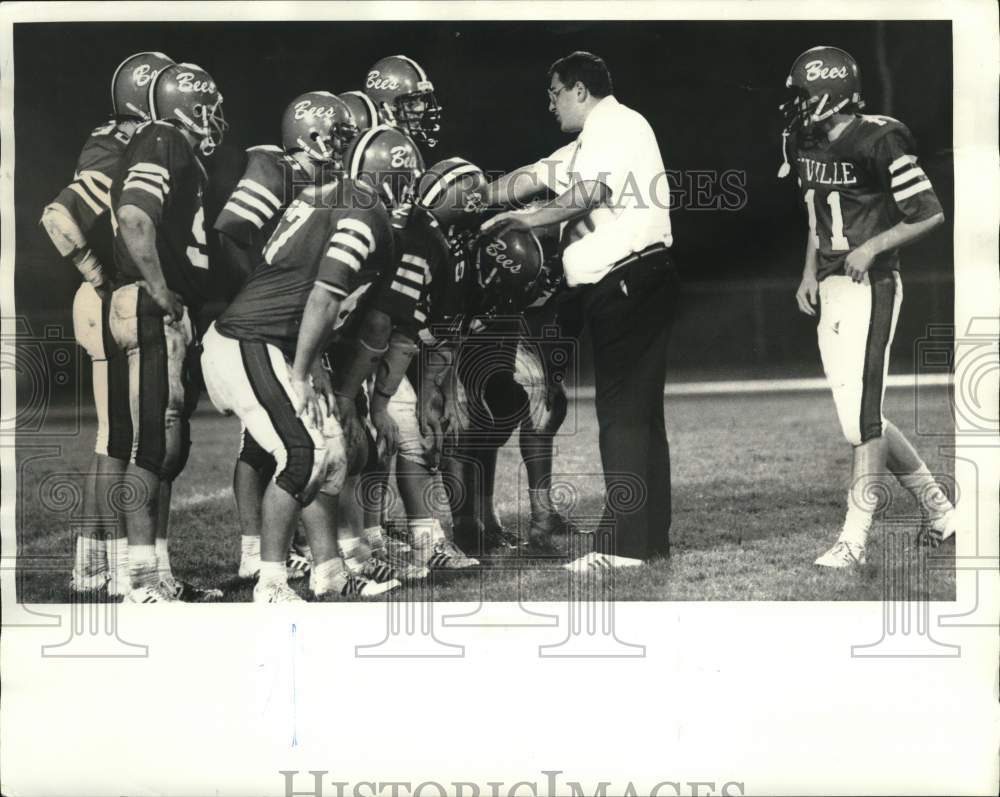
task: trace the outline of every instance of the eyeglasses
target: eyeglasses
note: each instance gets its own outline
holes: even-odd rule
[[[548,98],[551,104],[555,104],[560,93],[566,90],[568,87],[564,86],[560,86],[559,88],[554,90],[551,88],[547,89]]]

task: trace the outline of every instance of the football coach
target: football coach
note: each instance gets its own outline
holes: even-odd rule
[[[593,345],[596,409],[605,486],[604,518],[594,537],[594,551],[564,566],[578,572],[639,565],[651,559],[668,555],[671,512],[669,452],[664,419],[664,392],[667,344],[677,301],[678,281],[668,249],[672,243],[666,173],[653,130],[644,117],[615,99],[610,72],[601,57],[579,50],[555,62],[549,69],[548,104],[563,132],[577,134],[576,139],[541,161],[508,173],[490,185],[487,200],[494,206],[516,207],[547,191],[556,197],[531,209],[501,213],[483,226],[524,225],[536,230],[552,225],[561,225],[561,249],[567,289],[559,299],[559,319],[565,333],[588,329]]]

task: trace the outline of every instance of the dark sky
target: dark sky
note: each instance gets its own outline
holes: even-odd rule
[[[746,174],[747,206],[737,211],[679,209],[674,212],[675,256],[687,280],[798,278],[805,225],[791,180],[778,182],[781,122],[776,110],[787,69],[800,51],[820,43],[844,47],[859,60],[869,111],[899,116],[915,133],[925,167],[952,217],[952,58],[950,22],[860,23],[824,22],[597,22],[395,23],[243,23],[15,24],[15,101],[18,306],[23,311],[67,308],[79,278],[61,263],[36,222],[42,208],[71,178],[76,157],[88,131],[110,113],[109,81],[119,61],[137,50],[161,50],[176,60],[198,63],[212,74],[225,96],[225,113],[232,127],[213,167],[221,187],[235,179],[244,147],[278,141],[280,113],[291,97],[308,90],[344,91],[359,88],[369,66],[382,55],[405,52],[425,66],[445,110],[444,133],[427,162],[459,154],[490,170],[509,169],[545,156],[566,141],[546,108],[546,68],[556,58],[576,49],[588,49],[606,58],[619,100],[645,114],[655,129],[667,168],[684,172],[737,170]],[[910,270],[951,268],[951,225],[921,245],[905,266]],[[891,80],[892,107],[887,107],[875,46],[881,34]]]

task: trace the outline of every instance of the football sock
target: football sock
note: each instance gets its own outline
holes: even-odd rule
[[[334,590],[338,591],[343,588],[348,574],[344,560],[339,557],[334,557],[317,565],[312,569],[310,577],[310,588],[315,594],[320,594]]]
[[[548,489],[533,489],[529,488],[528,492],[530,505],[531,519],[536,521],[545,519],[556,512],[552,503],[549,491]]]
[[[287,584],[287,577],[286,566],[284,561],[276,562],[261,561],[260,565],[259,584]]]
[[[155,549],[160,579],[166,581],[172,581],[174,578],[171,568],[169,553],[169,546],[168,539],[164,538],[157,538],[155,542]]]
[[[124,586],[129,584],[129,551],[127,537],[112,538],[107,541],[107,554],[109,574],[112,580],[109,588],[113,592],[121,592]]]
[[[911,473],[900,475],[898,479],[901,485],[911,493],[920,508],[921,513],[933,523],[943,518],[953,507],[947,496],[924,464],[919,469]]]
[[[372,552],[380,552],[385,550],[385,539],[384,539],[381,526],[374,526],[363,529],[362,538]]]
[[[244,559],[260,559],[260,535],[241,535],[241,557]]]
[[[849,495],[847,513],[840,536],[840,540],[863,546],[865,545],[873,520],[873,514],[871,510],[857,506]]]
[[[104,540],[80,534],[76,539],[74,572],[81,577],[91,577],[106,571],[107,567],[106,545]]]
[[[407,524],[413,548],[430,548],[435,544],[446,539],[443,528],[438,520],[434,518],[420,518],[409,520]]]
[[[134,545],[129,547],[129,570],[132,587],[136,588],[145,586],[154,587],[158,584],[160,577],[157,564],[157,555],[154,545]]]

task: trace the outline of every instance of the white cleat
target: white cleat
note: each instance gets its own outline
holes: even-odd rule
[[[141,586],[130,589],[123,601],[127,603],[142,604],[162,603],[177,602],[172,593],[165,590],[159,585],[154,587],[150,586]]]
[[[410,554],[402,555],[395,555],[386,550],[373,551],[373,558],[387,565],[392,571],[392,577],[396,578],[401,581],[419,581],[428,577],[430,571],[426,566],[413,563]]]
[[[259,556],[242,556],[240,562],[238,572],[239,579],[253,580],[258,578],[260,570],[261,560]]]
[[[258,582],[253,591],[253,603],[287,603],[306,602],[286,583],[264,583]]]
[[[377,582],[365,576],[348,572],[339,577],[334,578],[328,589],[323,589],[319,591],[313,590],[317,597],[333,594],[348,598],[361,597],[377,597],[399,587],[401,583],[395,579],[382,582]]]
[[[74,569],[70,582],[70,588],[74,593],[83,594],[98,592],[106,586],[109,580],[109,574],[105,571],[90,575],[81,575]]]
[[[814,563],[817,566],[831,568],[845,568],[865,564],[866,560],[865,547],[859,544],[843,540],[838,540],[831,549],[816,559]]]
[[[562,566],[563,569],[580,574],[592,572],[607,572],[613,569],[620,568],[636,567],[644,564],[643,560],[634,558],[610,555],[596,552],[592,552]]]

